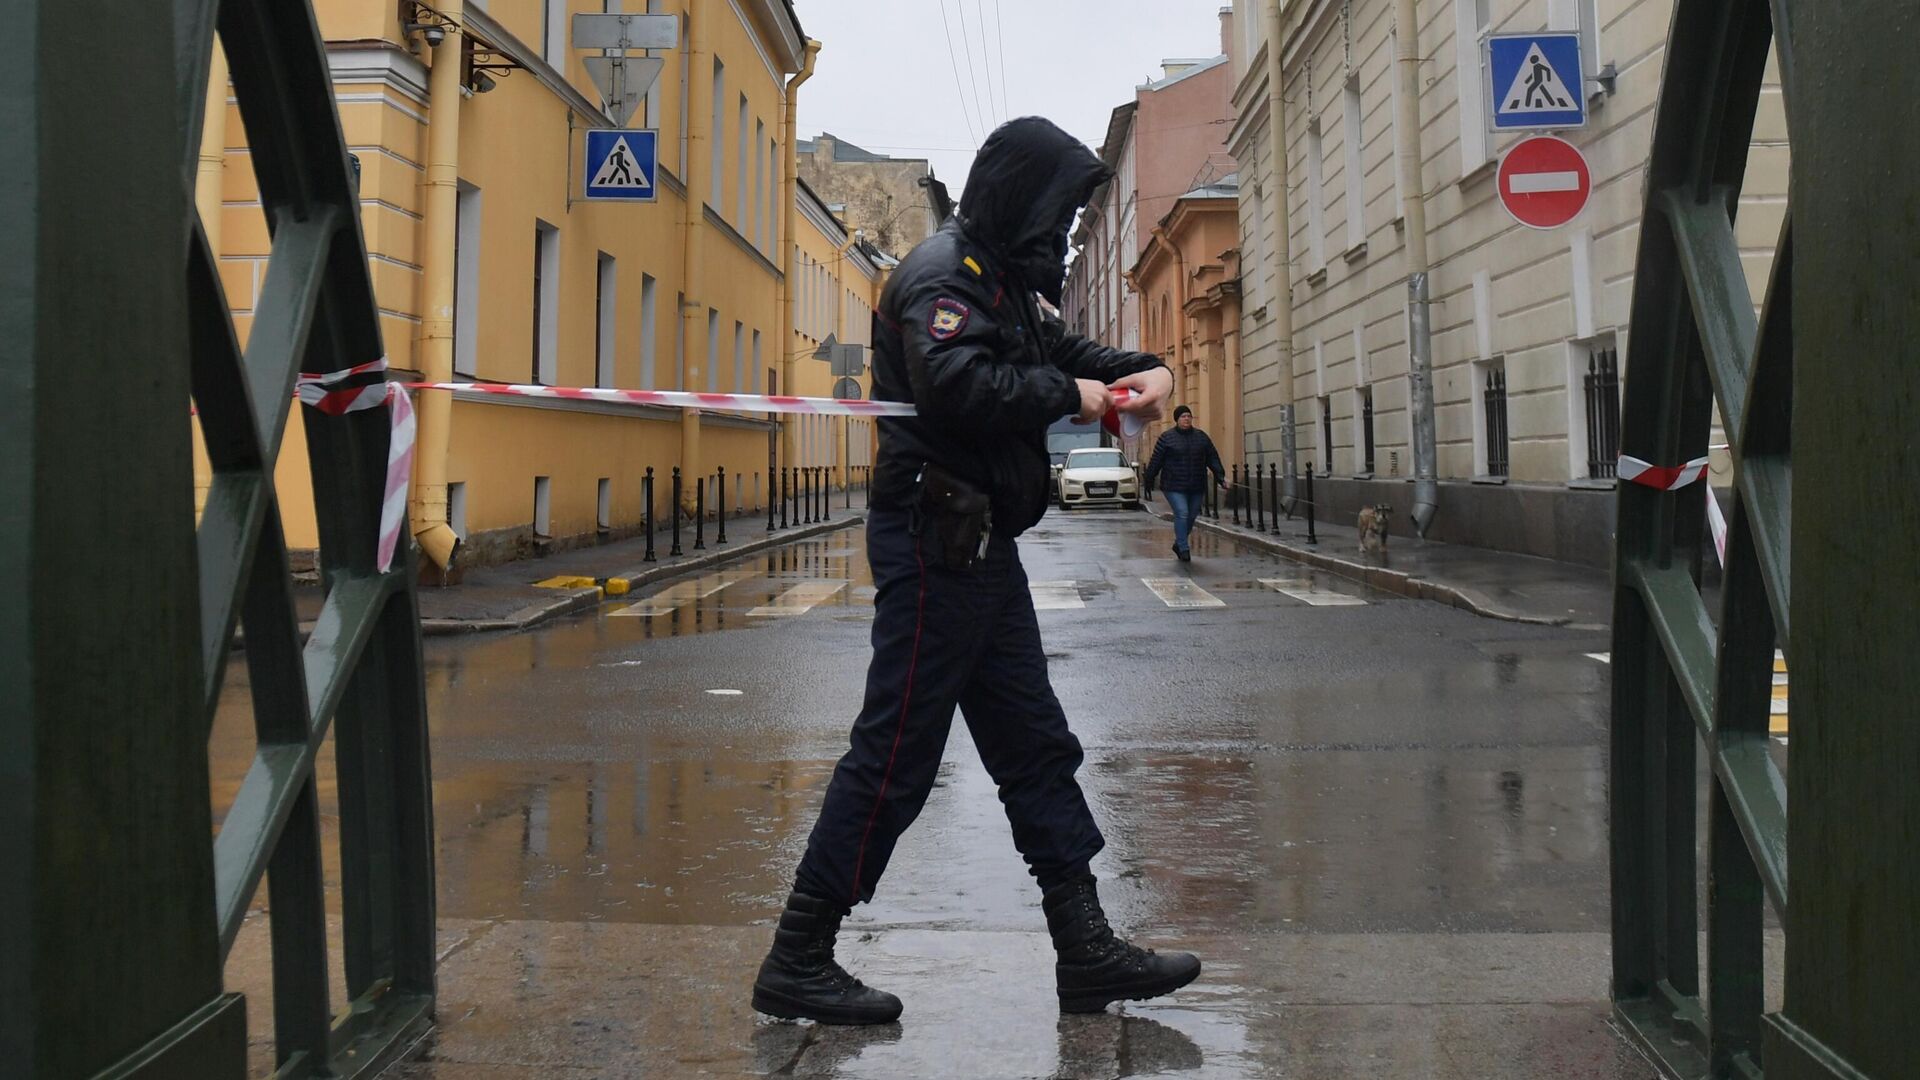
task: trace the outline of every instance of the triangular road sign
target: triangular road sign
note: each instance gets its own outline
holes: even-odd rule
[[[600,93],[605,107],[616,126],[625,126],[641,99],[656,83],[665,63],[663,58],[640,56],[584,56],[582,62]]]
[[[1578,109],[1580,102],[1578,95],[1569,89],[1565,80],[1549,61],[1538,43],[1532,43],[1529,48],[1510,85],[1500,100],[1496,110],[1501,114],[1551,112]]]
[[[590,188],[629,190],[637,192],[651,192],[652,185],[626,138],[622,136],[618,139],[589,183]]]

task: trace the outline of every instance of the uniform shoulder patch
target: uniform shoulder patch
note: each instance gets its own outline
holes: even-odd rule
[[[935,340],[944,341],[956,336],[965,328],[971,313],[969,306],[945,297],[935,301],[929,317],[928,332]]]
[[[966,256],[963,260],[964,265],[969,269],[977,276],[983,275],[983,269],[977,261],[972,256]]]

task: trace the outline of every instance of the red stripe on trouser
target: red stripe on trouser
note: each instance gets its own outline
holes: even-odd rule
[[[914,679],[923,627],[927,583],[925,565],[919,537],[914,538],[915,555],[919,570],[919,588],[916,611],[916,626],[898,725],[886,768],[858,850],[849,905],[858,904],[865,850],[889,785],[912,701]]]

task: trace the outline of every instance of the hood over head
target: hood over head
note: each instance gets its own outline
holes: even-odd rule
[[[1006,122],[991,134],[973,162],[959,211],[969,236],[988,247],[1032,289],[1057,306],[1061,302],[1069,235],[1075,216],[1111,172],[1089,148],[1045,118],[1027,117]]]

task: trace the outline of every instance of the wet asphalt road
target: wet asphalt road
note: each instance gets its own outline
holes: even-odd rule
[[[1081,779],[1109,841],[1095,865],[1113,922],[1141,940],[1200,951],[1209,969],[1189,992],[1093,1018],[1057,1018],[1039,901],[963,724],[955,723],[937,788],[870,904],[849,919],[841,941],[850,968],[907,999],[903,1024],[865,1033],[766,1023],[746,1008],[745,994],[861,694],[873,600],[858,528],[797,543],[528,634],[428,643],[443,950],[441,1030],[409,1077],[752,1075],[856,1076],[1652,1076],[1606,1025],[1605,696],[1604,635],[1489,621],[1451,608],[1388,596],[1196,533],[1191,567],[1171,560],[1166,526],[1142,514],[1053,513],[1021,542],[1031,580],[1049,583],[1040,617],[1056,689],[1088,754]],[[250,751],[239,672],[214,740],[216,803],[232,793]]]

